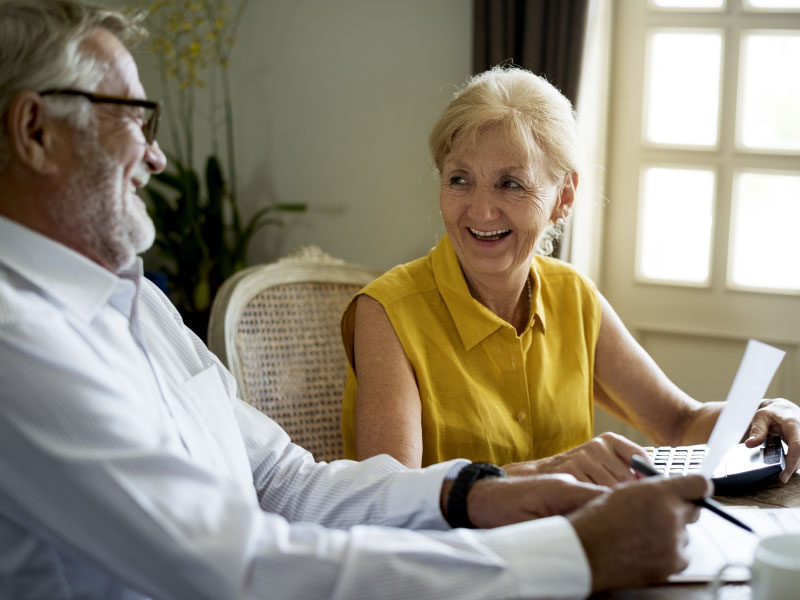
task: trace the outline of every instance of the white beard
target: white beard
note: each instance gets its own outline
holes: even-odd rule
[[[130,264],[138,254],[148,249],[155,239],[155,229],[142,200],[131,191],[124,175],[123,167],[107,155],[95,139],[84,137],[76,142],[76,152],[82,159],[80,170],[67,175],[65,200],[59,210],[63,227],[69,228],[87,255],[115,271]],[[140,179],[146,181],[150,174],[145,170]]]

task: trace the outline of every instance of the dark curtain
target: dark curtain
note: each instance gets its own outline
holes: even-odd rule
[[[477,74],[499,64],[511,64],[524,68],[544,77],[557,88],[576,106],[581,69],[589,0],[473,0],[473,73]],[[554,243],[553,256],[569,261],[569,240],[571,229],[569,220],[562,237]]]
[[[495,65],[512,63],[543,76],[576,105],[589,0],[473,0],[474,19],[473,28],[473,73],[480,73]]]

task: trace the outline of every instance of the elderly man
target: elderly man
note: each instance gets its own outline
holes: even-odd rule
[[[709,493],[709,483],[701,477],[635,482],[611,491],[565,477],[506,477],[495,467],[458,460],[412,471],[385,455],[362,462],[317,463],[272,421],[236,398],[233,377],[185,327],[169,301],[142,277],[139,254],[151,245],[155,231],[137,191],[166,164],[155,138],[159,107],[147,100],[127,45],[142,33],[137,23],[122,15],[69,0],[17,0],[0,5],[0,457],[0,598],[348,598],[474,598],[584,596],[593,590],[658,581],[684,566],[685,524],[698,516],[692,501]]]

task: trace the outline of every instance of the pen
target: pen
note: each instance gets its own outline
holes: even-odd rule
[[[750,527],[733,516],[724,510],[722,505],[710,498],[703,498],[692,501],[697,505],[701,507],[706,508],[719,516],[740,527],[752,533],[755,533]],[[638,455],[634,455],[631,460],[631,467],[639,473],[648,477],[663,475],[655,469],[647,460]]]

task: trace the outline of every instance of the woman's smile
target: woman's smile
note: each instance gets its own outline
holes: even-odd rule
[[[471,227],[466,228],[476,240],[482,243],[489,243],[498,241],[505,238],[511,233],[511,229],[499,229],[491,231],[481,231]]]
[[[488,127],[473,139],[458,141],[444,161],[441,182],[440,203],[443,220],[462,268],[470,281],[487,277],[506,277],[523,281],[526,276],[539,238],[552,219],[559,199],[558,186],[525,152],[518,151],[506,138],[500,127]]]

